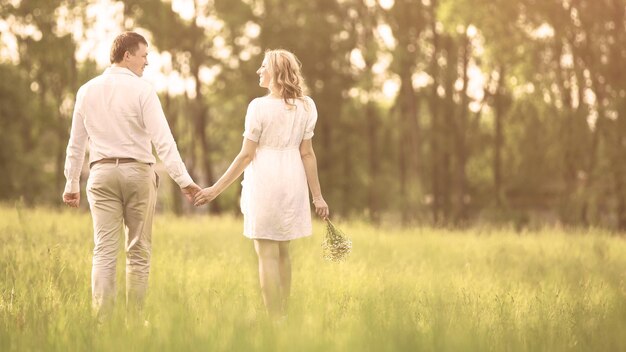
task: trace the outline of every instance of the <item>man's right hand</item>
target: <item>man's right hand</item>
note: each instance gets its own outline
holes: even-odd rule
[[[201,188],[195,183],[193,183],[188,186],[181,189],[182,192],[189,202],[193,202],[195,196],[197,192],[201,190]]]
[[[76,208],[79,206],[80,200],[80,192],[76,193],[64,193],[63,196],[63,202],[70,207]]]

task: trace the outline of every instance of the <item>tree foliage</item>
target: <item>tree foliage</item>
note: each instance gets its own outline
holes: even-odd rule
[[[256,71],[267,48],[284,48],[294,52],[301,60],[310,95],[316,102],[320,117],[314,138],[324,193],[335,215],[365,218],[373,222],[396,221],[406,225],[418,222],[461,225],[476,220],[513,222],[520,226],[531,226],[536,220],[626,228],[626,81],[622,67],[626,54],[625,0],[398,0],[391,2],[356,0],[324,0],[308,2],[280,0],[195,0],[192,14],[183,16],[170,1],[124,0],[120,29],[137,29],[149,34],[152,48],[172,58],[167,69],[194,83],[180,96],[164,90],[161,101],[192,175],[205,185],[214,182],[238,151],[247,103],[265,92],[257,86]],[[96,72],[93,62],[75,61],[81,38],[58,28],[58,16],[69,13],[91,26],[83,13],[92,2],[42,1],[2,2],[1,18],[17,41],[18,63],[7,60],[0,65],[3,79],[0,83],[1,163],[8,180],[0,186],[1,199],[56,200],[61,189],[64,149],[68,135],[71,106],[76,89]],[[238,211],[238,190],[235,186],[210,208],[211,212]],[[189,211],[180,196],[168,197],[176,212]]]

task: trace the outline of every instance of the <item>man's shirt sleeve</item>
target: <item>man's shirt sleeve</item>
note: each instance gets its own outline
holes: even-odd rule
[[[189,174],[179,153],[174,139],[168,124],[161,105],[155,90],[151,88],[146,91],[142,103],[142,108],[143,120],[152,142],[156,150],[158,156],[163,162],[168,173],[173,180],[182,188],[189,186],[193,181]]]
[[[73,115],[69,141],[66,151],[66,157],[64,169],[64,173],[66,178],[65,193],[78,193],[80,190],[80,176],[85,157],[85,153],[88,137],[84,122],[84,117],[82,113],[82,90],[78,91]]]

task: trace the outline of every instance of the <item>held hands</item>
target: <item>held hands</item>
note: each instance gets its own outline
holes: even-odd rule
[[[188,186],[181,189],[182,192],[189,202],[193,202],[195,195],[202,189],[195,183],[193,183]]]
[[[330,214],[329,212],[329,208],[322,196],[318,196],[313,198],[313,203],[315,207],[315,211],[317,215],[321,217],[322,219],[326,219],[328,218]]]
[[[80,192],[74,193],[67,193],[67,192],[63,194],[63,202],[68,206],[73,208],[77,208],[79,206],[80,200]]]
[[[195,195],[195,200],[194,205],[196,206],[200,206],[206,204],[211,201],[215,199],[219,194],[219,192],[213,186],[202,189]]]

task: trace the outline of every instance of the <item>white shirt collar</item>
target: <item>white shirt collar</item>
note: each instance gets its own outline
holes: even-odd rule
[[[138,77],[137,75],[127,68],[123,67],[115,66],[109,66],[104,72],[104,74],[126,74]]]

